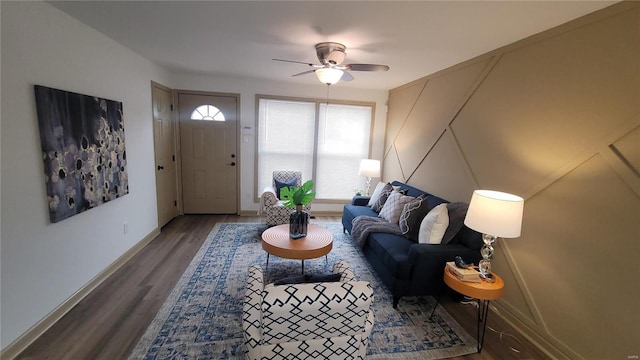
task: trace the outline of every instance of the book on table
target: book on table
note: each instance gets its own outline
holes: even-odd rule
[[[474,282],[480,282],[481,280],[478,269],[474,267],[464,268],[460,268],[456,266],[454,262],[447,262],[446,265],[456,277],[463,281]]]

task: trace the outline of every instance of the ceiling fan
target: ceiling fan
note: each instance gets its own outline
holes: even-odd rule
[[[346,57],[346,46],[342,44],[334,42],[323,42],[315,45],[317,56],[321,64],[314,64],[306,62],[292,60],[278,59],[271,59],[277,61],[305,64],[315,69],[309,70],[292,75],[293,76],[298,76],[311,73],[315,73],[320,81],[328,85],[334,84],[341,80],[346,81],[350,81],[355,78],[347,71],[388,71],[390,67],[386,65],[370,64],[346,64],[342,65]]]

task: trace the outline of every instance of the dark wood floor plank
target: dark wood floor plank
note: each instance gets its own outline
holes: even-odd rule
[[[157,237],[93,291],[24,351],[16,359],[126,359],[131,352],[216,223],[225,222],[259,222],[261,217],[253,216],[205,215],[189,215],[178,217],[165,226]],[[488,325],[497,332],[488,329],[482,353],[453,358],[468,360],[510,359],[549,359],[546,355],[521,336],[493,312],[489,317]],[[476,308],[471,305],[464,305],[449,299],[443,299],[440,304],[475,338],[476,330]],[[316,217],[315,221],[339,222],[341,218],[337,216]],[[510,347],[516,348],[519,352],[513,351]],[[504,332],[501,340],[500,332]]]

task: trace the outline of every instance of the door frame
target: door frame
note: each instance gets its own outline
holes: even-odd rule
[[[242,162],[241,148],[240,144],[241,136],[240,132],[241,128],[240,121],[241,117],[240,112],[240,105],[241,95],[237,93],[216,92],[192,90],[180,89],[175,89],[173,93],[174,104],[177,104],[174,109],[179,110],[179,94],[192,95],[219,96],[226,97],[234,97],[236,101],[236,147],[235,151],[237,157],[235,169],[236,173],[236,215],[241,214],[241,183],[240,178]],[[175,135],[176,139],[176,161],[178,186],[178,201],[179,205],[178,210],[181,215],[184,215],[183,200],[182,165],[181,127],[180,126],[179,111],[174,111],[174,117],[176,120],[176,131]]]

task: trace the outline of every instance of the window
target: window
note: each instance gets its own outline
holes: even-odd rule
[[[225,121],[224,114],[216,107],[212,105],[201,105],[192,112],[190,119],[193,120],[218,121]]]
[[[317,200],[341,200],[350,199],[354,194],[354,189],[363,188],[365,179],[357,174],[360,159],[369,157],[369,149],[373,108],[373,104],[329,104],[316,100],[293,100],[278,98],[259,97],[258,116],[258,150],[257,154],[258,174],[258,191],[272,185],[272,174],[273,170],[294,169],[302,171],[303,180],[313,179]]]

